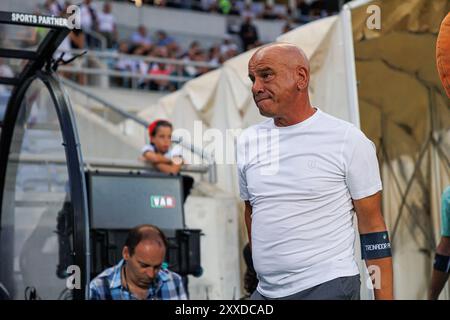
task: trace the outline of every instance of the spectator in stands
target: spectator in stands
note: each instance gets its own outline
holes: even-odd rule
[[[165,7],[167,6],[167,1],[165,0],[153,0],[153,4],[154,6]]]
[[[175,69],[172,65],[166,63],[160,62],[156,62],[151,64],[148,73],[150,75],[159,76],[163,76],[167,77],[171,75]],[[173,91],[173,87],[169,80],[170,79],[156,79],[148,80],[147,83],[150,90],[167,91]],[[155,56],[157,58],[167,59],[169,57],[169,53],[167,47],[160,47],[155,50],[156,51]]]
[[[85,36],[82,30],[78,29],[73,29],[69,34],[61,43],[57,50],[55,51],[54,56],[55,59],[59,58],[64,51],[63,60],[69,60],[73,57],[73,53],[67,52],[73,49],[78,50],[84,49],[86,44]],[[76,75],[78,83],[84,86],[87,82],[86,74],[81,73],[77,73]],[[81,68],[83,65],[84,57],[79,57],[81,58],[76,59],[70,63],[70,66]],[[66,5],[61,12],[60,15],[67,18],[68,14],[67,11],[67,7],[71,5],[68,1]],[[72,77],[72,74],[63,72],[62,75],[65,77]]]
[[[208,61],[208,56],[205,50],[199,50],[194,57],[194,61],[197,62],[207,63]],[[196,77],[206,73],[206,72],[210,71],[210,68],[207,66],[197,66],[196,69],[197,70]]]
[[[5,58],[0,58],[0,77],[8,78],[12,78],[14,77],[14,73],[12,69],[8,64],[7,60],[3,59]],[[5,95],[10,93],[10,89],[5,85],[1,85],[0,83],[0,95]]]
[[[188,50],[183,54],[182,54],[180,58],[185,59],[183,58],[188,58],[190,59],[194,56],[197,51],[201,49],[200,43],[197,41],[193,41],[189,46]]]
[[[8,61],[4,58],[0,58],[0,77],[9,78],[10,78],[14,77],[14,73],[12,69],[8,64]]]
[[[141,159],[151,164],[157,170],[164,173],[178,175],[184,162],[182,155],[182,148],[178,145],[172,148],[172,136],[173,126],[169,121],[160,119],[154,121],[149,125],[148,130],[150,138],[150,144],[143,146]],[[186,198],[190,193],[194,181],[192,177],[183,175],[184,202]]]
[[[80,17],[81,29],[86,31],[86,42],[88,47],[91,48],[96,45],[95,40],[88,32],[95,29],[97,25],[97,12],[95,8],[92,3],[92,0],[84,0],[80,7]]]
[[[297,0],[297,21],[302,24],[304,24],[314,20],[310,15],[311,8],[310,7],[309,3],[305,0]]]
[[[201,7],[203,11],[210,12],[217,12],[217,5],[216,0],[201,0]]]
[[[153,225],[140,225],[130,230],[124,245],[122,252],[122,260],[116,265],[104,271],[90,282],[89,289],[89,298],[92,300],[186,300],[187,296],[183,284],[181,276],[169,270],[166,263],[164,262],[168,245],[167,239],[163,232],[157,227]]]
[[[182,75],[188,77],[195,77],[198,75],[198,71],[196,67],[188,64],[189,62],[196,61],[196,57],[198,52],[202,50],[199,43],[195,41],[191,43],[191,44],[188,51],[182,57],[183,61],[186,63],[183,67],[182,71]]]
[[[43,13],[46,14],[51,15],[58,16],[60,15],[62,10],[63,10],[63,6],[56,0],[46,0],[43,7],[44,7]]]
[[[171,52],[173,51],[178,52],[179,48],[177,43],[176,42],[172,37],[168,36],[166,32],[162,30],[160,30],[156,32],[156,36],[157,40],[156,45],[158,47],[165,47]]]
[[[230,13],[232,6],[231,1],[229,0],[218,0],[217,3],[219,13],[226,15],[227,15]]]
[[[103,35],[107,39],[107,48],[112,48],[116,41],[117,37],[117,31],[115,19],[114,15],[112,13],[112,6],[110,2],[105,2],[103,6],[103,11],[98,13],[98,24],[97,28],[99,33]]]
[[[247,3],[244,8],[241,12],[241,17],[245,19],[245,18],[250,17],[252,19],[253,19],[257,16],[256,15],[253,9],[252,10],[252,5]]]
[[[244,51],[248,50],[254,46],[258,41],[259,39],[258,32],[256,27],[252,22],[252,18],[248,15],[244,20],[239,33]]]
[[[294,22],[297,18],[296,9],[292,7],[288,4],[286,4],[285,7],[285,12],[284,19],[286,19],[292,22],[293,20]]]
[[[231,0],[231,7],[229,13],[229,15],[233,15],[238,16],[240,15],[240,9],[238,5],[238,1],[233,0],[232,2]]]
[[[139,64],[142,62],[136,60],[125,57],[121,57],[115,62],[114,69],[119,71],[135,73],[139,71]],[[129,54],[129,44],[125,41],[123,41],[119,44],[118,51],[119,54]],[[130,87],[130,83],[129,78],[125,77],[117,77],[117,81],[120,86]]]
[[[226,34],[221,45],[220,46],[220,52],[223,57],[227,57],[234,56],[238,51],[238,47],[233,41],[232,35]],[[232,52],[232,54],[229,53]]]
[[[223,60],[223,59],[220,52],[220,46],[218,45],[213,45],[209,50],[208,58],[210,63],[212,67],[216,68],[220,66],[222,64]]]
[[[193,0],[171,0],[166,3],[166,6],[169,7],[185,9],[189,10],[193,8]]]
[[[274,10],[273,6],[267,3],[265,3],[263,12],[260,14],[260,18],[267,20],[273,20],[282,18],[274,11]]]
[[[310,4],[310,16],[315,19],[326,17],[328,14],[326,10],[326,8],[324,0],[316,0]]]
[[[292,30],[293,28],[292,24],[290,20],[286,20],[286,22],[283,27],[282,30],[282,34],[286,33]]]
[[[147,29],[144,25],[140,25],[137,30],[131,36],[131,40],[130,38],[131,45],[130,52],[134,54],[141,55],[145,55],[149,53],[150,53],[153,48],[153,44],[151,38],[148,34]]]

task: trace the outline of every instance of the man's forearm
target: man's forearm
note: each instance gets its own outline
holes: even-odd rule
[[[433,271],[432,275],[431,284],[429,291],[429,299],[434,300],[438,299],[439,295],[449,278],[449,273],[438,270],[433,266]],[[446,256],[450,256],[450,237],[443,236],[440,241],[436,249],[436,254]]]
[[[394,298],[393,291],[393,272],[392,257],[387,257],[379,259],[366,260],[366,264],[370,274],[374,288],[374,295],[376,300],[391,300]]]
[[[431,282],[431,286],[429,292],[428,298],[431,300],[437,300],[441,292],[449,278],[449,274],[448,273],[433,269],[432,277]]]
[[[244,217],[247,230],[249,245],[250,243],[250,250],[251,248],[251,219],[252,209],[249,203],[247,202],[246,201],[245,208]]]
[[[374,291],[375,299],[393,299],[393,272],[392,259],[387,234],[387,229],[381,211],[381,193],[379,192],[371,196],[361,199],[353,201],[358,221],[358,229],[361,236],[361,242],[363,253],[363,259],[365,259],[374,285]],[[367,255],[366,247],[372,247],[371,254]]]

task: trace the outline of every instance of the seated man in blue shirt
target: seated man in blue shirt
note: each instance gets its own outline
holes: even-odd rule
[[[186,300],[187,298],[183,285],[181,276],[167,269],[163,264],[166,253],[167,243],[167,239],[161,230],[155,226],[151,225],[142,225],[134,228],[129,232],[125,245],[122,252],[123,258],[118,264],[104,271],[91,281],[89,288],[89,295],[91,300]]]

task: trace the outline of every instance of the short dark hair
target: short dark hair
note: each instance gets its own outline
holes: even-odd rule
[[[128,247],[129,252],[131,257],[134,254],[136,246],[142,241],[147,240],[153,241],[166,249],[168,245],[166,236],[164,234],[159,228],[153,225],[149,224],[144,224],[135,227],[129,231],[127,238],[125,242],[125,246]]]
[[[151,136],[154,137],[156,135],[159,128],[160,127],[171,127],[169,128],[173,129],[173,127],[171,123],[169,121],[165,120],[159,120],[158,122],[157,120],[155,127],[153,129],[150,133]]]

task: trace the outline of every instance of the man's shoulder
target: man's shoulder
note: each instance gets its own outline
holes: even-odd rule
[[[273,126],[273,119],[270,118],[263,121],[245,128],[241,133],[238,138],[238,144],[242,143],[243,142],[250,137],[255,136],[257,136],[259,131],[265,130],[269,130],[274,127]]]
[[[178,283],[181,283],[182,279],[182,277],[177,273],[168,269],[162,269],[160,272],[163,277],[166,281],[170,281]]]
[[[95,277],[95,278],[91,280],[90,285],[93,286],[97,287],[101,287],[105,285],[105,283],[109,284],[113,277],[116,269],[116,266],[114,266],[107,269],[106,269]]]
[[[320,120],[322,125],[326,127],[329,131],[331,129],[342,130],[344,131],[357,129],[358,130],[354,124],[350,122],[337,117],[325,112],[320,110],[320,116],[321,114]]]
[[[344,136],[344,142],[349,143],[358,141],[362,142],[370,139],[365,135],[363,131],[354,124],[348,121],[344,120],[322,111],[321,114],[322,114],[320,127],[337,137]]]

